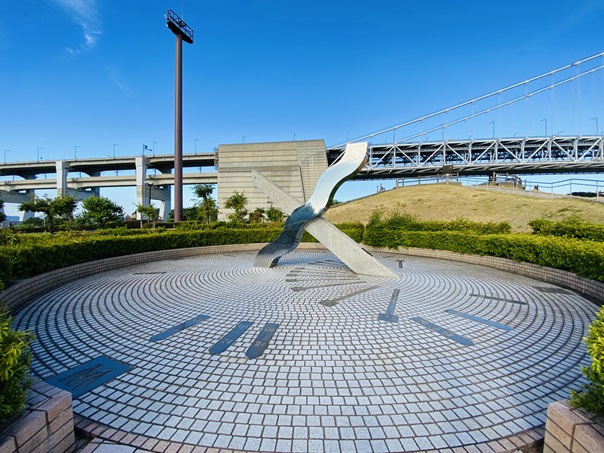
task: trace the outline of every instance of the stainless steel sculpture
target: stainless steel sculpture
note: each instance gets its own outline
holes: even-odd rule
[[[338,187],[348,178],[352,176],[362,168],[365,162],[367,150],[367,143],[348,144],[344,155],[338,162],[327,169],[320,177],[314,192],[308,202],[300,206],[298,201],[258,173],[253,172],[254,184],[262,190],[283,210],[291,213],[287,220],[282,232],[277,239],[260,250],[255,260],[254,267],[274,267],[282,256],[294,250],[299,243],[305,228],[356,273],[386,277],[397,277],[394,273],[377,261],[354,241],[340,231],[321,216],[327,209]]]

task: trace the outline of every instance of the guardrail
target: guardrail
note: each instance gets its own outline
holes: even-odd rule
[[[604,181],[578,178],[573,178],[551,182],[524,180],[514,175],[500,175],[495,179],[484,177],[464,177],[457,175],[443,176],[421,176],[396,179],[396,187],[404,187],[429,184],[452,183],[488,190],[501,191],[529,196],[549,197],[553,198],[560,197],[574,197],[592,200],[596,202],[604,202]]]

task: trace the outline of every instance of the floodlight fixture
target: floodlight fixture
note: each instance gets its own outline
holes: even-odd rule
[[[190,27],[177,15],[171,9],[167,11],[165,17],[167,22],[167,26],[175,35],[182,34],[182,38],[186,43],[192,44],[193,42],[194,33],[191,27]]]

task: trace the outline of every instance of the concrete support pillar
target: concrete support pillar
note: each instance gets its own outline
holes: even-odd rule
[[[64,160],[56,161],[56,183],[57,197],[62,196],[69,195],[67,184],[68,162]]]
[[[145,206],[149,204],[149,195],[148,191],[149,189],[146,185],[146,174],[148,162],[147,158],[140,156],[135,158],[135,165],[136,187],[136,196],[137,204],[141,204]],[[137,212],[137,219],[141,220],[141,214]]]
[[[92,196],[100,197],[101,195],[100,187],[94,187],[87,191],[87,197]],[[89,176],[95,177],[99,177],[101,176],[101,172],[91,172],[90,171]]]
[[[34,213],[30,212],[20,211],[20,221],[22,222],[28,219],[35,217]],[[28,201],[30,196],[35,196],[35,191],[31,189],[29,189],[25,191],[25,193],[28,197]],[[34,178],[36,177],[32,178],[30,179],[36,179]]]
[[[160,203],[159,213],[159,217],[164,221],[166,221],[172,208],[171,198],[172,192],[171,186],[168,185],[163,188],[163,198]],[[172,171],[163,172],[161,173],[166,173],[170,174]]]

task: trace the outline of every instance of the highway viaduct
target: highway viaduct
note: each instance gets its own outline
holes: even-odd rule
[[[519,174],[592,173],[604,172],[604,136],[585,136],[503,138],[476,140],[451,140],[427,142],[370,144],[367,165],[354,179],[374,180],[452,174],[460,176],[489,176],[495,173]],[[221,145],[215,152],[183,154],[183,184],[218,184],[218,204],[222,207],[224,200],[236,190],[245,192],[251,206],[269,207],[272,201],[264,193],[257,190],[252,181],[251,170],[259,171],[302,201],[309,198],[320,174],[342,154],[344,146],[326,148],[323,140]],[[99,195],[101,188],[118,187],[136,187],[137,202],[146,206],[153,200],[160,201],[160,216],[165,219],[170,210],[171,188],[174,183],[174,155],[139,156],[0,163],[0,198],[7,203],[20,203],[26,201],[35,190],[56,189],[58,195],[67,194],[82,199],[91,195]]]

